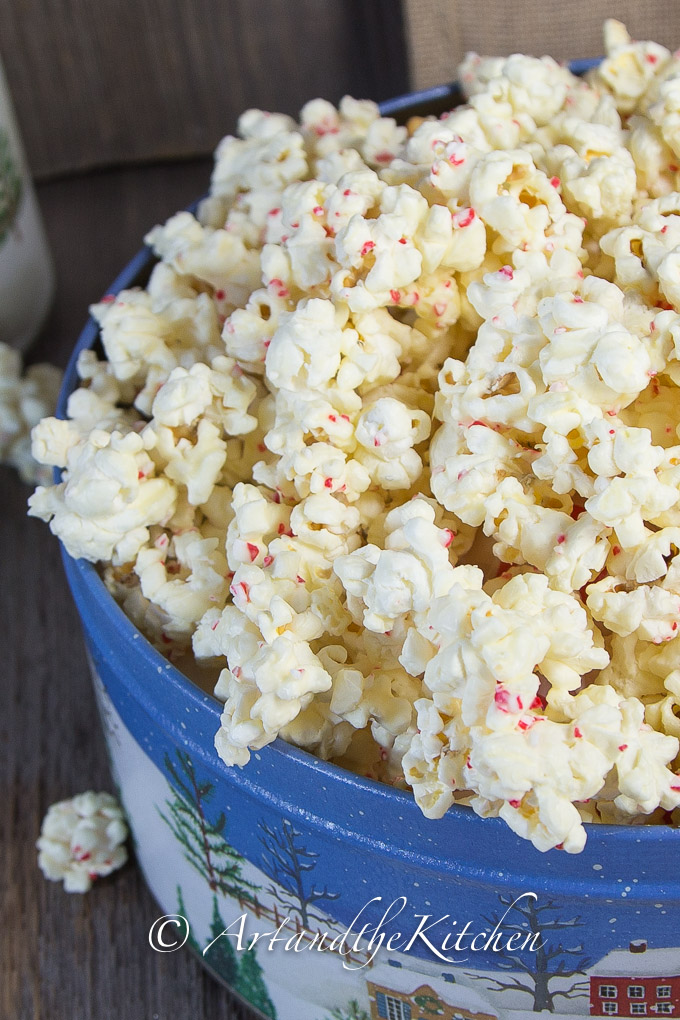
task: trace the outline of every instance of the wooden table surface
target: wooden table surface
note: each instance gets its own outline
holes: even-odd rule
[[[134,861],[85,895],[65,894],[62,885],[45,881],[38,869],[34,845],[49,804],[88,789],[113,790],[88,673],[77,615],[63,574],[57,542],[43,523],[26,517],[25,508],[30,489],[11,471],[1,467],[2,523],[0,530],[0,617],[6,637],[0,700],[0,787],[1,811],[0,1017],[9,1020],[249,1020],[251,1014],[206,974],[187,948],[169,955],[154,952],[147,943],[149,927],[161,912],[145,886]],[[48,360],[63,367],[87,314],[87,305],[101,296],[127,260],[139,249],[144,232],[207,190],[210,161],[199,161],[115,170],[41,185],[39,195],[57,267],[59,291],[49,323],[31,355],[31,360]]]

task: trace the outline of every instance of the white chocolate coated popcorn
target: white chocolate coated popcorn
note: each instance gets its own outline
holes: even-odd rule
[[[36,844],[39,851],[38,864],[46,879],[63,882],[65,891],[83,893],[88,891],[96,879],[109,874],[123,866],[127,859],[125,843],[128,833],[122,810],[113,796],[106,793],[87,792],[51,805],[42,823],[41,834]]]
[[[135,622],[172,658],[187,652],[221,671],[215,693],[225,704],[215,747],[227,765],[238,765],[279,736],[366,775],[410,789],[427,817],[438,817],[460,800],[504,822],[539,849],[582,850],[585,821],[657,822],[680,805],[678,705],[680,701],[680,191],[680,62],[661,45],[632,42],[623,26],[605,25],[606,60],[584,81],[548,58],[468,56],[459,72],[469,102],[443,116],[398,125],[369,102],[312,100],[294,120],[250,109],[217,151],[211,193],[195,215],[179,213],[147,236],[159,258],[146,290],[128,290],[93,307],[108,362],[81,356],[82,387],[69,399],[70,422],[47,419],[34,430],[34,450],[43,464],[66,467],[62,485],[37,490],[30,512],[45,518],[75,554],[105,562],[105,581]]]

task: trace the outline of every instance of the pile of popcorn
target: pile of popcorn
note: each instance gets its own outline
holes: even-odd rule
[[[22,360],[19,351],[0,341],[0,462],[16,469],[24,482],[34,484],[41,483],[48,484],[51,479],[51,469],[38,464],[31,455],[31,429],[47,415],[54,412],[62,379],[62,372],[52,365],[44,363],[32,365],[22,374]]]
[[[88,892],[96,878],[107,875],[121,867],[127,860],[126,840],[128,832],[121,807],[111,794],[87,792],[54,804],[49,809],[42,823],[41,834],[37,842],[39,866],[46,878],[53,881],[62,881],[66,892]]]
[[[64,468],[61,484],[38,488],[29,504],[75,556],[102,563],[106,585],[160,651],[222,667],[215,693],[225,703],[215,747],[227,765],[240,764],[278,736],[371,778],[412,790],[425,816],[441,817],[455,801],[498,817],[540,849],[582,850],[585,822],[677,823],[680,800],[680,278],[680,55],[652,42],[632,42],[620,22],[605,25],[606,58],[585,82],[548,57],[466,58],[459,72],[468,102],[444,115],[398,125],[369,101],[309,102],[300,119],[249,110],[217,150],[210,197],[147,236],[159,260],[146,287],[108,296],[93,308],[106,360],[84,351],[66,422],[48,418],[33,430],[33,453],[42,464]]]

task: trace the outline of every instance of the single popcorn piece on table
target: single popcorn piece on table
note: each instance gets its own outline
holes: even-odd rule
[[[90,791],[51,805],[43,821],[40,836],[37,842],[39,866],[45,877],[52,881],[63,881],[66,892],[86,893],[97,878],[108,875],[124,865],[128,856],[125,844],[128,832],[123,812],[115,798],[107,793],[95,793]]]

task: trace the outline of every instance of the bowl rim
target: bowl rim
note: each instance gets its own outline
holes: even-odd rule
[[[189,704],[212,713],[218,726],[223,704],[214,695],[203,690],[160,653],[132,622],[107,589],[94,564],[83,559],[77,560],[68,554],[60,541],[64,567],[72,589],[76,583],[116,635],[122,646],[133,648],[136,655],[145,660],[151,675],[162,674],[163,683],[171,686],[176,694]],[[412,793],[359,775],[278,738],[251,755],[279,754],[302,768],[342,782],[345,788],[352,787],[365,793],[379,796],[382,801],[393,800],[398,807],[416,806]],[[680,838],[680,829],[667,825],[619,825],[583,822],[590,842],[594,835],[618,845],[619,849],[641,843],[669,843]],[[93,347],[99,337],[99,326],[90,313],[78,338],[65,370],[55,415],[65,420],[68,398],[78,385],[77,360],[82,351]],[[454,82],[395,97],[379,104],[381,115],[408,115],[424,104],[456,98],[460,94],[458,84]],[[156,261],[152,249],[146,245],[123,268],[107,289],[105,296],[115,295],[123,289],[142,285],[141,280]],[[445,813],[458,815],[482,833],[492,828],[514,835],[501,817],[481,818],[468,806],[455,804]],[[568,66],[576,74],[582,74],[596,66],[601,58],[571,61]],[[201,198],[187,207],[187,211],[195,213]],[[54,469],[55,482],[60,481],[61,469]],[[224,764],[214,751],[216,768]]]

